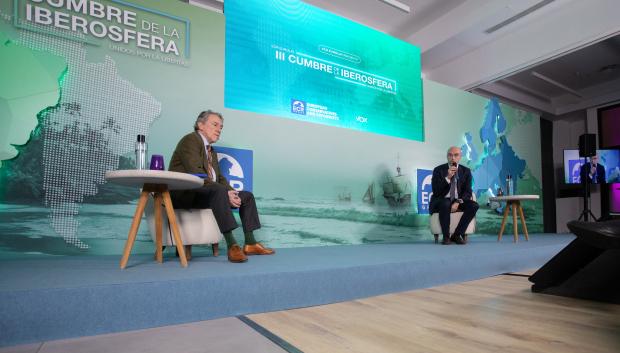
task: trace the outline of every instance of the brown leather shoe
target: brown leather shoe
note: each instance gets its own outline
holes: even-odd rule
[[[261,243],[255,243],[257,244],[249,245],[245,244],[243,250],[246,255],[270,255],[275,253],[274,249],[264,247]]]
[[[228,250],[228,259],[230,262],[239,263],[248,261],[246,256],[241,249],[238,244],[233,244]]]
[[[464,245],[465,243],[461,235],[455,234],[451,236],[450,240],[453,242],[454,242],[459,245]]]
[[[219,256],[219,243],[216,243],[212,244],[212,246],[213,256],[215,257]]]

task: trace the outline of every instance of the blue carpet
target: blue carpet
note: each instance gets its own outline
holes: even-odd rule
[[[539,267],[575,238],[571,235],[555,235],[533,234],[528,242],[511,243],[507,238],[499,244],[494,236],[472,238],[467,246],[426,244],[387,244],[280,249],[275,256],[252,256],[247,263],[233,264],[228,262],[225,255],[218,257],[194,257],[188,268],[182,268],[176,258],[169,258],[162,264],[155,263],[151,254],[130,256],[128,268],[119,270],[119,256],[82,256],[0,261],[0,346],[11,345],[169,325],[217,318],[324,304],[487,277],[492,275]]]

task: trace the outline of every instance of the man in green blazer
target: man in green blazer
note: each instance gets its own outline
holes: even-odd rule
[[[247,255],[271,255],[275,251],[265,247],[255,240],[253,231],[261,227],[254,197],[252,193],[247,191],[236,192],[221,173],[218,163],[217,153],[213,150],[212,145],[219,140],[223,127],[223,116],[219,113],[208,110],[200,113],[196,120],[193,132],[184,136],[178,143],[171,160],[169,170],[171,171],[205,175],[203,188],[181,191],[172,191],[171,194],[174,208],[211,208],[220,230],[224,235],[228,248],[228,259],[232,262],[247,262]],[[242,252],[231,231],[239,227],[230,208],[238,208],[245,236],[245,244]]]

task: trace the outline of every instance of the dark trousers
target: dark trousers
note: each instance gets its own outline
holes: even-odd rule
[[[203,209],[208,208],[212,209],[216,221],[221,232],[224,233],[236,229],[238,225],[232,213],[228,195],[228,189],[224,186],[220,184],[210,184],[197,189],[190,190],[194,195],[193,201],[191,208]],[[244,232],[252,231],[261,228],[254,195],[250,192],[246,191],[242,191],[238,194],[241,200],[241,205],[239,208],[239,212]],[[177,208],[176,203],[173,207]]]
[[[434,201],[430,208],[430,213],[439,213],[439,219],[442,231],[443,237],[450,237],[450,222],[451,204],[452,204],[448,198],[443,198]],[[459,235],[463,235],[467,227],[473,218],[474,218],[479,206],[475,201],[469,200],[464,200],[463,204],[459,204],[458,211],[462,211],[463,214],[455,230],[454,234]]]

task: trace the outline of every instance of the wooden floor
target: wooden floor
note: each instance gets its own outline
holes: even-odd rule
[[[531,293],[527,277],[502,275],[485,279],[421,290],[411,291],[328,305],[248,316],[252,320],[304,352],[374,352],[544,352],[620,352],[620,306],[555,296]]]

